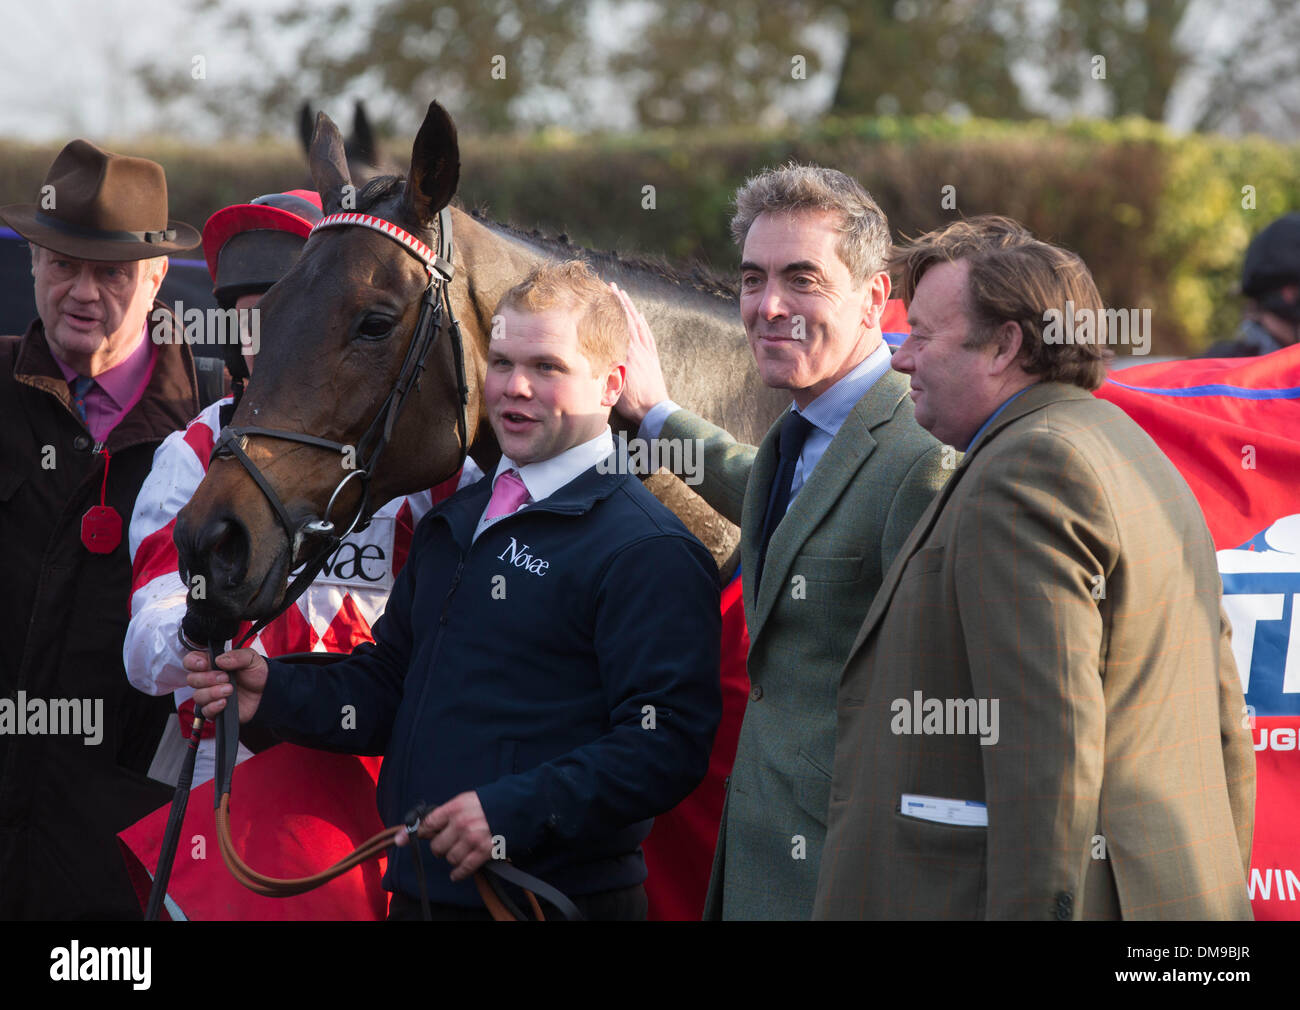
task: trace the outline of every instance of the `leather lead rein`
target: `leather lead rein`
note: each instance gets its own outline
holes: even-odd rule
[[[418,384],[426,359],[444,325],[450,330],[460,403],[458,430],[461,437],[461,468],[468,451],[468,392],[462,335],[450,301],[449,286],[453,277],[451,217],[446,207],[439,212],[439,253],[391,222],[365,214],[333,214],[319,221],[311,232],[331,227],[356,226],[371,228],[395,240],[425,265],[430,279],[421,298],[421,310],[397,380],[357,447],[367,449],[372,437],[378,441],[359,469],[345,476],[331,496],[325,516],[302,525],[309,534],[325,537],[325,543],[288,587],[278,612],[255,623],[234,647],[242,647],[297,600],[315,578],[327,557],[354,528],[369,524],[369,478],[390,439],[408,392]],[[412,822],[384,829],[326,870],[301,878],[272,878],[247,865],[234,846],[230,825],[230,796],[238,742],[238,690],[232,678],[226,706],[217,717],[217,784],[214,799],[218,839],[222,857],[232,875],[246,888],[267,897],[286,897],[305,893],[384,853],[402,832],[413,836],[422,814]],[[545,919],[535,894],[540,894],[571,921],[584,918],[574,904],[557,889],[505,862],[489,862],[473,876],[479,892],[495,920],[513,921],[527,918],[503,890],[500,880],[523,888],[537,920]],[[277,493],[244,451],[248,435],[278,438],[339,452],[344,445],[314,436],[269,428],[226,426],[220,433],[210,460],[233,458],[243,466],[269,501],[286,533],[292,551],[298,533]],[[341,536],[330,517],[333,502],[344,484],[361,472],[362,498],[351,524]],[[151,918],[156,918],[171,867],[160,861],[150,902]],[[431,918],[422,864],[415,839],[411,840],[425,919]],[[179,788],[172,804],[179,804],[182,819],[185,801]]]

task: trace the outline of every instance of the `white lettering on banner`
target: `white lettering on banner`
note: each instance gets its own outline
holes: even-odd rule
[[[1284,900],[1295,901],[1297,893],[1300,889],[1300,877],[1289,868],[1266,868],[1262,870],[1258,868],[1252,868],[1248,888],[1250,900],[1274,900],[1274,887],[1276,887],[1276,900]]]
[[[1275,727],[1271,729],[1262,727],[1257,730],[1257,738],[1254,743],[1254,750],[1293,751],[1297,749],[1297,730],[1292,727]]]
[[[1285,598],[1283,594],[1255,594],[1237,593],[1224,595],[1223,604],[1233,630],[1232,647],[1244,693],[1249,692],[1257,623],[1282,620]]]
[[[1231,646],[1244,693],[1260,715],[1300,715],[1297,699],[1287,697],[1300,694],[1300,573],[1300,514],[1281,517],[1249,542],[1249,547],[1219,550],[1216,555],[1223,586],[1223,606],[1232,627]],[[1251,696],[1252,681],[1256,682],[1255,696]]]
[[[393,560],[391,555],[396,521],[394,516],[375,515],[368,529],[351,533],[327,559],[314,583],[344,587],[372,589],[387,592],[391,590],[394,580],[392,572]]]
[[[519,545],[515,538],[511,536],[509,544],[497,559],[505,561],[517,568],[521,568],[533,574],[544,576],[549,566],[549,562],[534,557],[531,553],[531,547],[527,544]]]

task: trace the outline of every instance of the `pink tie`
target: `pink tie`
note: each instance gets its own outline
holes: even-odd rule
[[[501,516],[511,514],[529,498],[529,493],[524,483],[515,470],[511,469],[504,472],[497,478],[485,517],[490,520]]]

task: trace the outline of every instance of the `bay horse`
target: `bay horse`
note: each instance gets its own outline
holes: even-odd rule
[[[437,102],[431,104],[413,144],[407,176],[376,177],[359,190],[352,185],[339,129],[320,113],[309,152],[312,177],[328,215],[350,210],[392,223],[437,250],[439,213],[446,207],[454,240],[454,276],[447,300],[465,336],[459,364],[454,341],[440,337],[393,426],[382,466],[366,476],[369,508],[435,485],[453,475],[467,450],[487,473],[500,456],[485,417],[482,390],[492,313],[500,297],[539,262],[583,256],[601,277],[627,290],[647,317],[659,344],[669,388],[677,402],[720,424],[742,441],[756,444],[788,401],[788,393],[764,387],[751,360],[733,288],[701,271],[687,273],[614,254],[588,254],[567,244],[484,221],[449,206],[460,178],[456,127]],[[259,306],[265,346],[230,425],[303,433],[333,446],[356,447],[398,381],[431,276],[422,263],[385,234],[363,227],[342,227],[313,233],[295,266],[266,294]],[[283,504],[278,509],[240,461],[215,457],[200,487],[178,517],[175,534],[184,579],[204,578],[206,592],[190,601],[190,611],[214,627],[271,617],[284,600],[290,572],[314,555],[313,521],[360,514],[364,480],[346,483],[347,452],[255,433],[239,440],[245,454]],[[738,532],[677,479],[661,473],[648,486],[708,545],[725,577],[734,569]],[[469,380],[463,425],[457,364]]]

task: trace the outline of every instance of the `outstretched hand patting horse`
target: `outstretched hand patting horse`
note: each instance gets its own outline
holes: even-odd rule
[[[468,451],[490,473],[500,452],[483,417],[483,385],[493,308],[503,294],[542,260],[574,257],[573,247],[481,222],[449,206],[460,177],[456,130],[443,108],[432,103],[413,145],[408,176],[376,178],[358,190],[351,183],[338,130],[320,115],[311,147],[311,168],[326,214],[296,264],[259,304],[264,342],[256,373],[220,441],[205,479],[175,524],[183,581],[207,588],[189,600],[184,632],[196,643],[213,642],[219,652],[244,620],[259,629],[285,609],[349,528],[364,526],[377,504],[430,487],[457,473]],[[756,442],[784,404],[781,394],[763,387],[751,365],[732,288],[699,271],[687,273],[606,253],[586,255],[603,279],[629,289],[656,329],[676,401],[716,419],[745,441]],[[218,830],[226,863],[240,880],[262,894],[301,893],[317,880],[269,881],[243,864],[229,839],[228,797],[238,723],[226,712],[217,736],[229,760],[218,775]],[[735,531],[679,481],[661,474],[648,483],[725,565],[737,540]],[[426,833],[436,840],[445,829],[436,811],[418,810],[408,824],[386,829],[355,854],[379,854],[400,834]],[[238,691],[240,722],[247,707],[241,675],[232,682],[195,685]],[[212,714],[227,705],[228,695],[208,695]],[[208,656],[189,670],[215,677]],[[247,673],[249,668],[219,658],[216,668]],[[356,856],[329,871],[356,866]]]

